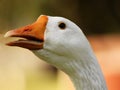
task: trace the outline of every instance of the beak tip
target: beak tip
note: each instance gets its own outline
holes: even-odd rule
[[[6,33],[5,33],[4,37],[6,38],[11,36],[11,32],[9,31]]]

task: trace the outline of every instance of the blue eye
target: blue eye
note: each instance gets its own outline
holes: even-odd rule
[[[60,23],[59,23],[58,27],[61,29],[65,29],[66,28],[66,24],[62,22]]]

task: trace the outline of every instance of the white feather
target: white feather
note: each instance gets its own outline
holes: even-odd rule
[[[58,68],[65,72],[65,73],[69,75],[69,76],[73,82],[76,88],[76,90],[107,90],[106,86],[105,81],[98,63],[94,54],[88,41],[82,32],[80,28],[71,21],[67,19],[60,17],[53,17],[49,16],[48,19],[48,21],[45,32],[45,40],[43,49],[35,51],[33,51],[37,56]],[[63,30],[60,29],[58,25],[62,22],[66,24],[66,28]]]

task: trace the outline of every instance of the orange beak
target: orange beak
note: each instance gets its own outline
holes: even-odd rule
[[[17,46],[25,48],[32,50],[41,49],[43,48],[44,36],[45,31],[47,22],[48,22],[48,17],[44,15],[41,15],[37,20],[36,22],[30,25],[25,26],[21,28],[9,31],[5,34],[5,37],[21,37],[26,39],[20,39],[20,40],[7,43],[7,45],[12,46]]]

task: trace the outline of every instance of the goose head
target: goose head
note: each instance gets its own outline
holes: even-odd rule
[[[75,24],[71,21],[62,17],[53,17],[49,16],[41,15],[37,20],[36,22],[30,25],[28,25],[24,27],[13,30],[8,31],[5,35],[5,37],[21,37],[26,39],[20,39],[20,40],[7,43],[7,45],[12,46],[17,46],[29,49],[37,55],[37,56],[50,63],[53,63],[53,65],[58,64],[58,63],[62,65],[64,64],[62,63],[68,63],[73,61],[67,60],[68,57],[69,58],[79,58],[75,56],[79,56],[83,57],[84,54],[82,53],[87,53],[87,51],[90,52],[89,49],[88,41],[87,40],[83,34],[80,28]],[[61,57],[61,60],[57,60],[60,59]],[[65,58],[67,58],[66,59],[62,59]],[[58,65],[57,66],[58,68]],[[60,68],[60,65],[59,66]]]
[[[5,35],[5,37],[21,37],[24,39],[20,39],[20,40],[7,43],[7,45],[12,46],[17,46],[25,48],[30,50],[37,56],[41,59],[56,67],[60,69],[67,74],[68,74],[75,84],[76,88],[79,90],[82,88],[82,90],[93,90],[93,89],[98,90],[106,90],[100,88],[105,88],[104,81],[102,74],[96,59],[90,45],[88,41],[84,35],[82,31],[76,24],[69,20],[65,18],[61,17],[55,17],[43,15],[41,15],[37,20],[37,21],[30,25],[28,25],[18,29],[8,31]],[[100,81],[96,84],[95,82],[93,79],[97,79]],[[79,79],[83,82],[78,84],[79,80]],[[85,86],[88,85],[88,88],[86,89]],[[97,75],[94,77],[92,76]],[[97,84],[101,84],[99,85],[97,85]],[[100,79],[101,77],[101,80],[98,79]]]

